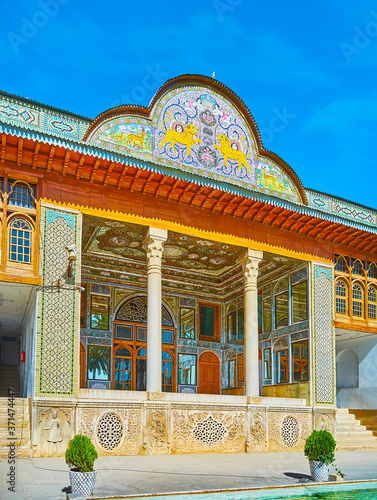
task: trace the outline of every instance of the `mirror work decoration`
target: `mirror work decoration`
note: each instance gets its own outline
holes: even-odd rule
[[[195,175],[256,191],[297,203],[302,203],[300,194],[294,182],[284,170],[277,163],[259,154],[256,139],[247,120],[234,104],[219,93],[204,86],[192,84],[170,89],[154,104],[149,118],[133,116],[120,108],[118,116],[115,110],[109,118],[99,122],[98,126],[89,132],[88,141],[93,145],[127,155],[188,172]]]

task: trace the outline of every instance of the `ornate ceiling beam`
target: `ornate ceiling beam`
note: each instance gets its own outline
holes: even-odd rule
[[[66,176],[66,172],[69,164],[69,159],[71,154],[71,150],[67,150],[66,152],[64,161],[62,171],[62,176]]]
[[[156,189],[154,195],[156,197],[158,197],[159,193],[163,187],[163,186],[166,182],[169,177],[165,175],[164,175],[161,180]]]
[[[147,190],[152,180],[156,174],[156,172],[151,172],[147,179],[146,180],[142,190],[142,195],[146,195],[147,194]]]
[[[213,206],[211,209],[211,211],[213,214],[215,210],[220,207],[221,202],[230,194],[226,192],[225,192],[221,195],[220,195],[217,201]]]
[[[81,175],[81,171],[86,159],[86,155],[82,153],[77,167],[76,174],[76,179],[80,179]]]
[[[195,201],[199,198],[200,194],[202,193],[205,188],[205,186],[201,185],[203,186],[199,186],[198,190],[194,194],[190,202],[190,207],[192,207],[193,206]]]
[[[168,194],[167,198],[168,202],[171,198],[172,199],[173,194],[175,194],[175,191],[177,187],[181,180],[180,179],[176,179],[171,188]]]
[[[38,154],[40,149],[41,143],[36,141],[33,155],[32,168],[33,169],[35,170],[37,167],[38,158]]]
[[[182,191],[178,198],[178,203],[182,203],[181,202],[184,196],[194,184],[190,182],[186,185],[186,186]]]
[[[1,162],[5,162],[6,156],[6,147],[7,137],[5,133],[2,133],[1,150],[1,155],[0,160]]]
[[[17,158],[16,163],[18,167],[20,167],[22,163],[23,145],[24,140],[22,137],[18,137],[17,156]]]
[[[232,198],[226,202],[220,212],[221,215],[224,215],[227,209],[233,205],[235,200],[241,197],[238,195],[232,195]]]
[[[91,184],[92,183],[94,182],[97,171],[98,168],[101,162],[101,158],[97,158],[97,160],[95,162],[90,179]]]
[[[56,148],[55,144],[54,146],[53,144],[50,149],[49,155],[47,163],[47,172],[50,172],[51,170],[53,161]]]
[[[123,171],[122,172],[119,178],[117,186],[117,189],[120,189],[122,186],[123,181],[126,174],[129,168],[129,165],[124,165]]]
[[[138,179],[141,175],[143,171],[141,170],[143,169],[138,169],[136,172],[136,173],[133,178],[129,187],[129,191],[132,192],[133,192],[136,186],[136,183]]]
[[[104,181],[104,186],[107,186],[111,176],[111,174],[115,165],[115,162],[111,162],[108,168],[108,170],[105,176]]]

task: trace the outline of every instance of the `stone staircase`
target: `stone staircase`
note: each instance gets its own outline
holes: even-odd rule
[[[29,399],[23,398],[13,398],[13,406],[9,403],[12,401],[10,398],[0,397],[0,459],[8,458],[9,450],[10,452],[9,444],[14,442],[16,448],[15,453],[15,458],[27,457],[31,457],[31,436],[30,413]],[[11,431],[8,427],[9,412],[12,416],[12,412],[8,410],[14,410],[14,421],[11,422],[14,424],[15,429]],[[12,431],[14,435],[10,435]]]
[[[374,437],[372,430],[367,430],[365,425],[361,425],[359,420],[356,419],[354,414],[349,413],[349,409],[338,408],[336,416],[336,434],[337,450],[373,450],[377,449],[377,437]]]

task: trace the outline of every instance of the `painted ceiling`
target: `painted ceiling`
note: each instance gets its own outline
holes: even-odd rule
[[[230,296],[243,287],[243,281],[241,267],[237,259],[244,248],[212,241],[180,233],[169,231],[167,240],[164,246],[162,265],[162,285],[164,291],[188,293],[195,296],[205,296],[220,299]],[[83,226],[83,280],[99,281],[146,289],[147,256],[142,244],[143,237],[147,230],[146,226],[110,220],[85,215]],[[263,260],[259,267],[259,285],[300,265],[301,261],[265,252]]]
[[[112,113],[110,118],[97,119],[93,127],[89,129],[87,140],[90,144],[119,152],[188,172],[192,174],[281,198],[298,203],[302,202],[296,179],[291,176],[277,163],[259,154],[257,140],[248,120],[233,102],[211,88],[196,84],[187,84],[170,89],[157,100],[153,107],[149,118],[132,115],[126,110]]]

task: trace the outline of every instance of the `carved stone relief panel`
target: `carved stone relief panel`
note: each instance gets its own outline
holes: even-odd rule
[[[172,452],[179,453],[228,452],[243,452],[245,449],[245,411],[214,411],[203,409],[172,409]]]
[[[91,438],[96,447],[99,455],[133,455],[141,453],[142,437],[142,412],[141,407],[137,408],[126,408],[121,406],[103,407],[95,407],[78,408],[76,416],[77,421],[76,428],[76,432],[84,434]]]
[[[168,440],[167,415],[167,408],[147,408],[146,413],[146,417],[145,440],[145,449],[147,454],[167,454],[169,449]]]
[[[317,413],[317,411],[314,415],[315,427],[316,430],[325,430],[329,431],[333,436],[334,434],[334,414],[332,413]]]
[[[250,415],[249,441],[247,448],[247,452],[259,452],[266,451],[266,437],[265,412],[252,412]]]
[[[303,450],[306,439],[311,432],[312,428],[312,421],[310,413],[289,413],[276,411],[268,413],[268,434],[269,438],[268,443],[268,451],[299,451]]]
[[[70,408],[62,410],[58,408],[38,408],[38,438],[39,450],[37,450],[37,455],[45,457],[56,457],[64,455],[64,454],[69,442],[72,438],[72,417]]]

